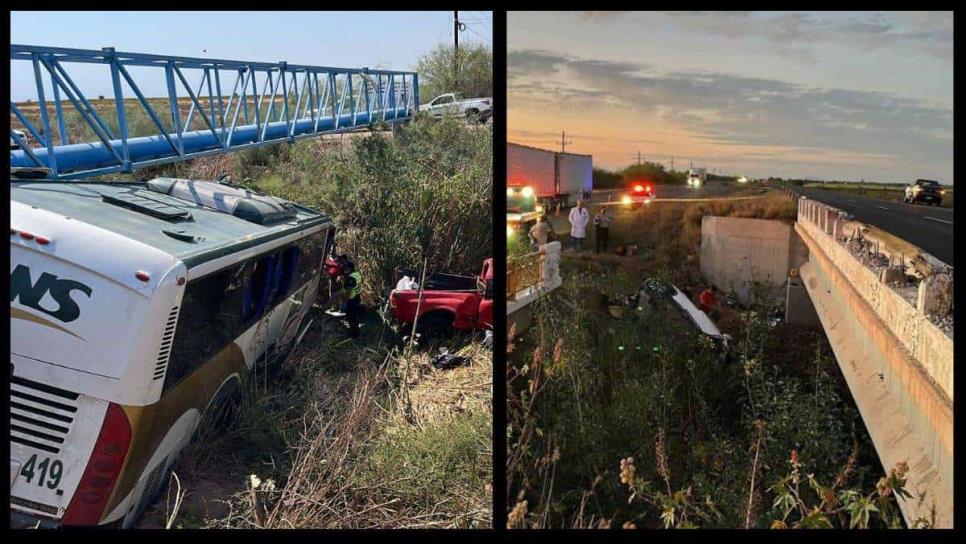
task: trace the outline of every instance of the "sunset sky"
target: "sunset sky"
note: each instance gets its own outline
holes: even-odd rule
[[[509,12],[508,21],[508,140],[559,151],[560,131],[567,131],[568,151],[593,154],[595,166],[616,169],[637,161],[638,150],[648,159],[684,169],[691,163],[725,174],[903,182],[921,177],[953,183],[953,13],[809,12]]]

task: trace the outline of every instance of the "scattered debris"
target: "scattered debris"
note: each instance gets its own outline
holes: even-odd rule
[[[633,244],[625,246],[621,245],[616,247],[613,254],[620,256],[632,256],[638,253],[638,246]]]
[[[953,291],[951,270],[944,264],[927,254],[914,255],[907,261],[903,255],[898,256],[899,262],[894,262],[894,258],[880,251],[880,242],[864,237],[862,228],[854,230],[843,243],[847,250],[861,262],[877,274],[881,282],[898,291],[925,283],[926,292],[918,295],[925,298],[916,304],[928,319],[943,331],[951,334],[953,330]]]
[[[891,265],[882,269],[879,273],[880,281],[891,287],[904,287],[908,281],[907,277],[903,268],[901,265]]]
[[[927,318],[945,333],[952,334],[954,330],[954,314],[951,312],[943,317],[937,314],[929,314]]]
[[[945,272],[939,272],[928,277],[925,281],[925,292],[921,292],[922,299],[919,303],[920,308],[931,321],[946,332],[951,332],[953,323],[953,278],[951,273]]]
[[[470,362],[470,358],[449,353],[448,348],[442,347],[439,354],[433,357],[432,364],[435,368],[443,370],[449,369],[468,364]]]

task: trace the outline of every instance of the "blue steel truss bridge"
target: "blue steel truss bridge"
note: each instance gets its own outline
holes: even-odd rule
[[[413,72],[363,68],[351,68],[180,57],[122,52],[109,48],[91,50],[21,45],[10,45],[11,70],[21,63],[31,63],[22,73],[32,73],[34,97],[11,103],[11,169],[41,169],[50,179],[74,179],[114,173],[132,173],[135,169],[311,137],[373,127],[377,124],[407,122],[419,111],[418,75]],[[81,90],[79,73],[86,85],[95,80],[111,92],[93,99]]]

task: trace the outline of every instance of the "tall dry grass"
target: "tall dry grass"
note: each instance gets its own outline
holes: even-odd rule
[[[278,480],[260,477],[249,482],[247,491],[232,498],[233,511],[215,526],[241,528],[338,528],[349,529],[458,527],[481,528],[490,526],[490,481],[491,402],[479,402],[468,410],[444,401],[432,419],[413,408],[412,395],[435,395],[435,389],[446,389],[460,373],[440,375],[429,367],[427,354],[389,353],[380,365],[370,365],[336,379],[317,371],[307,397],[290,444],[290,466]],[[475,360],[462,374],[479,380],[489,373],[489,355],[477,346],[463,351]],[[489,390],[486,380],[463,392],[481,399]]]

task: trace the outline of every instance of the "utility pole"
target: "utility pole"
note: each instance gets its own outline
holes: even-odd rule
[[[673,173],[674,169],[674,159],[673,155],[670,159],[670,169]]]
[[[641,152],[639,149],[637,154],[638,156],[638,165],[639,167],[642,163],[642,157]]]
[[[459,44],[458,37],[460,29],[460,23],[458,17],[458,11],[454,11],[454,77],[457,88],[459,83],[459,71],[458,50]]]
[[[566,145],[572,143],[572,141],[567,141],[565,137],[565,131],[562,131],[561,140],[561,153],[565,153],[565,149]]]

